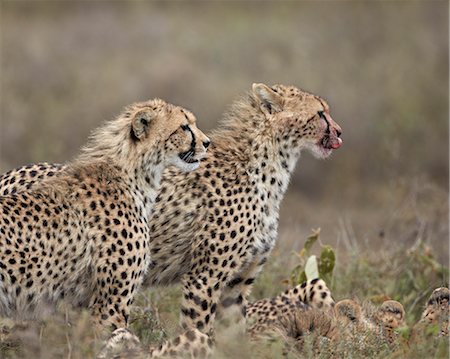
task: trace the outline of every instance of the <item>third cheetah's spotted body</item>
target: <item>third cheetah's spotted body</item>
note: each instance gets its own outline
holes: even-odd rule
[[[246,314],[248,330],[251,336],[255,337],[260,333],[265,332],[269,327],[273,327],[283,317],[290,316],[298,312],[303,312],[313,308],[326,310],[333,307],[335,303],[325,282],[320,279],[313,279],[286,291],[273,298],[261,299],[247,305],[246,310]]]
[[[320,351],[320,343],[324,343],[318,338],[326,338],[336,344],[340,342],[357,341],[362,348],[366,344],[366,339],[378,338],[391,345],[395,344],[398,335],[394,330],[404,325],[405,313],[403,307],[399,302],[391,300],[386,301],[378,308],[367,302],[362,305],[355,301],[347,299],[339,301],[335,304],[326,285],[322,280],[316,279],[302,284],[273,298],[260,300],[249,305],[247,312],[250,320],[253,319],[254,324],[248,329],[252,339],[258,339],[275,336],[283,338],[289,342],[293,341],[296,350],[302,351],[305,339],[310,335],[316,349]],[[320,285],[322,293],[327,293],[328,300],[324,303],[319,300],[320,295],[314,300],[310,300],[304,293],[309,292],[316,292]],[[291,292],[296,289],[298,294],[295,298],[286,296],[286,292]]]

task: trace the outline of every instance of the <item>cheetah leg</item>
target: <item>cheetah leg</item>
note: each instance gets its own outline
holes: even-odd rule
[[[114,357],[120,354],[122,356],[128,357],[132,356],[136,356],[140,350],[141,345],[138,337],[131,333],[128,329],[124,328],[120,328],[115,330],[114,330],[110,337],[100,352],[97,356],[97,359],[104,359]]]
[[[180,323],[186,331],[174,339],[168,341],[158,348],[150,348],[150,358],[186,356],[194,358],[201,357],[207,357],[211,355],[213,347],[213,323],[215,318],[217,305],[220,296],[221,282],[227,279],[221,279],[223,275],[217,275],[224,272],[217,271],[208,276],[204,276],[192,273],[186,274],[183,279],[183,296]]]
[[[260,271],[265,260],[263,259],[259,259],[251,263],[245,271],[240,273],[228,282],[222,293],[219,304],[218,311],[218,317],[222,319],[226,318],[228,323],[225,324],[233,325],[238,324],[243,331],[245,330],[247,299],[255,279],[257,275]]]
[[[246,315],[248,332],[253,339],[272,332],[266,329],[273,328],[275,323],[281,318],[286,318],[287,316],[294,315],[300,311],[310,308],[321,308],[325,310],[334,306],[334,301],[328,288],[323,280],[319,279],[315,279],[303,283],[293,288],[287,290],[275,297],[261,299],[255,302],[248,304],[246,310]]]
[[[134,292],[139,283],[131,281],[126,281],[125,278],[120,279],[115,276],[121,272],[116,270],[109,269],[105,271],[101,270],[97,271],[97,286],[95,294],[91,300],[90,307],[93,319],[100,337],[104,337],[105,331],[112,328],[114,331],[107,341],[99,356],[102,357],[110,357],[112,351],[130,350],[133,349],[140,350],[140,343],[138,338],[127,330],[129,314],[129,307],[132,302],[134,296]],[[121,288],[117,290],[120,282]]]
[[[248,304],[246,308],[246,314],[247,318],[255,316],[268,316],[270,311],[276,306],[285,305],[295,305],[299,307],[307,306],[310,307],[327,309],[328,308],[334,307],[335,303],[330,291],[325,282],[321,279],[314,279],[303,283],[285,291],[273,298],[265,298]]]
[[[223,286],[222,282],[226,282],[226,274],[221,271],[213,271],[203,276],[199,276],[192,273],[188,273],[183,280],[183,297],[181,309],[181,326],[185,329],[191,329],[195,328],[206,334],[212,333],[213,329],[213,324],[216,314],[217,306],[220,296],[220,292]]]

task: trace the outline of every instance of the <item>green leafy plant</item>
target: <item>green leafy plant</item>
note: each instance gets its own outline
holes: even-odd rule
[[[323,244],[320,240],[320,228],[315,230],[308,236],[302,249],[297,255],[299,259],[299,264],[291,271],[290,284],[293,286],[297,285],[311,279],[319,278],[323,279],[326,283],[331,283],[336,259],[334,250],[331,246]],[[313,248],[316,243],[319,244],[321,250],[319,256],[311,254]]]

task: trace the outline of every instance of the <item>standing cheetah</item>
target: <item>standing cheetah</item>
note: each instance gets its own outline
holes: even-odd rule
[[[32,188],[19,193],[3,191],[0,202],[0,314],[21,319],[34,318],[49,303],[54,304],[63,299],[76,306],[90,307],[95,325],[99,328],[126,328],[130,305],[150,262],[149,244],[150,232],[149,220],[164,169],[173,164],[185,172],[198,168],[209,144],[209,139],[196,127],[194,115],[182,108],[156,99],[130,105],[116,118],[95,131],[81,153],[74,161],[59,169],[57,177],[48,172],[46,178]]]
[[[185,334],[178,338],[170,345],[165,345],[155,354],[185,352],[184,343],[208,339],[217,313],[233,312],[243,318],[248,294],[256,277],[263,266],[276,242],[280,204],[288,187],[289,181],[302,150],[307,149],[319,158],[325,158],[341,146],[341,128],[331,118],[328,105],[323,99],[292,86],[277,85],[270,87],[263,84],[254,84],[248,95],[234,103],[218,129],[211,134],[212,144],[207,158],[202,161],[199,169],[194,173],[184,174],[174,168],[166,170],[150,221],[150,254],[151,262],[145,280],[145,285],[167,285],[181,281],[183,286],[183,297],[181,323],[189,335]],[[28,168],[23,168],[5,175],[0,181],[3,185],[0,191],[17,191],[35,181],[37,176],[60,172],[59,167],[43,164]]]

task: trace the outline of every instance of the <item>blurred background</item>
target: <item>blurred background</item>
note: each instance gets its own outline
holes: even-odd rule
[[[383,252],[398,245],[409,247],[420,241],[432,249],[441,263],[448,263],[448,201],[449,140],[448,84],[449,38],[447,1],[238,2],[234,2],[2,1],[1,6],[1,80],[0,171],[38,161],[63,162],[74,157],[92,129],[116,114],[128,103],[156,97],[187,107],[196,113],[200,128],[208,130],[215,128],[227,106],[250,89],[253,82],[292,84],[324,97],[330,103],[332,116],[343,129],[344,146],[327,161],[318,161],[307,153],[301,158],[282,207],[279,242],[274,256],[288,259],[301,248],[311,228],[322,228],[321,240],[336,247],[341,260],[354,246]]]

